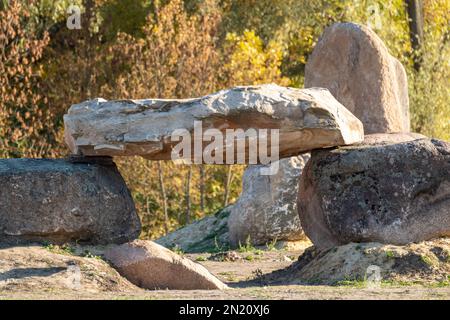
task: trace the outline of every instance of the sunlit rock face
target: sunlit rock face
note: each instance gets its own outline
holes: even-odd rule
[[[305,70],[305,87],[320,87],[327,88],[336,99],[364,123],[365,134],[377,133],[408,132],[410,127],[408,89],[406,73],[404,68],[400,62],[388,53],[388,49],[379,37],[368,27],[352,23],[336,23],[326,29],[320,38],[307,62]]]
[[[151,290],[160,289],[183,290],[220,290],[229,288],[201,265],[181,256],[154,242],[143,240],[135,240],[119,246],[110,246],[105,252],[105,257],[119,272],[124,277],[134,284],[140,287]]]
[[[305,236],[301,227],[297,209],[298,183],[304,167],[310,156],[307,154],[279,160],[279,171],[274,175],[261,175],[261,165],[251,165],[244,171],[242,192],[238,200],[229,208],[230,214],[228,222],[230,244],[235,246],[249,242],[253,244],[262,245],[275,241],[294,241],[303,239]]]
[[[208,129],[216,129],[226,137],[226,129],[255,129],[258,133],[262,130],[279,130],[278,145],[279,158],[294,156],[313,149],[350,144],[363,141],[363,127],[361,122],[344,107],[325,89],[318,88],[304,89],[287,88],[269,84],[259,86],[237,87],[199,98],[180,100],[167,100],[157,99],[109,101],[98,99],[73,105],[64,117],[65,127],[65,140],[72,153],[87,156],[133,156],[137,155],[154,160],[173,160],[172,150],[181,140],[174,141],[172,135],[177,130],[191,135],[192,151],[186,155],[182,152],[182,158],[189,158],[196,163],[205,163],[205,158],[202,152],[212,142],[205,138],[205,134]],[[228,149],[225,138],[219,145],[223,154],[223,163],[242,163],[237,160],[244,158],[244,163],[251,163],[252,150],[247,142],[242,149],[237,147],[240,141],[247,139],[244,135],[233,139],[236,147]],[[266,147],[259,144],[259,149],[271,154],[272,142],[272,135]],[[200,137],[195,134],[195,124],[201,122]],[[195,151],[196,143],[200,144],[200,155]],[[268,164],[257,157],[255,163]]]

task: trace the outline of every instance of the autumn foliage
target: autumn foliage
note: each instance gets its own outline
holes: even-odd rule
[[[42,71],[37,62],[41,59],[45,48],[49,42],[49,38],[46,32],[40,35],[31,32],[27,27],[30,23],[30,13],[18,2],[13,2],[8,10],[0,10],[0,155],[4,157],[17,157],[26,156],[37,157],[56,154],[56,150],[53,150],[54,142],[52,138],[53,128],[51,113],[47,105],[48,101],[41,90]]]

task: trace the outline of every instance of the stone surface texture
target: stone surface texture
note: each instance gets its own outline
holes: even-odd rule
[[[410,130],[408,87],[405,69],[398,60],[391,56],[381,39],[368,27],[352,23],[336,23],[326,29],[319,40],[307,62],[305,72],[305,87],[320,87],[327,88],[337,100],[363,122],[366,134],[377,133],[406,132]]]
[[[200,290],[226,289],[228,287],[210,273],[201,265],[193,262],[176,254],[162,246],[150,241],[137,240],[118,246],[112,247],[105,251],[105,258],[117,269],[120,274],[126,278],[132,283],[142,288],[149,289]]]
[[[1,159],[0,164],[0,240],[13,242],[30,241],[45,241],[58,243],[77,242],[96,244],[122,243],[138,238],[140,231],[140,224],[131,195],[123,179],[112,160],[108,159],[99,161],[103,164],[89,163],[74,163],[63,160],[37,159]]]
[[[251,165],[244,171],[242,192],[237,202],[230,207],[230,216],[228,222],[230,243],[235,246],[240,243],[244,244],[248,239],[252,244],[260,245],[277,240],[299,240],[305,237],[299,219],[297,208],[298,182],[304,167],[310,156],[308,154],[279,160],[279,169],[276,175],[261,175],[261,165]]]
[[[201,121],[203,130],[214,128],[224,133],[226,129],[279,129],[279,158],[294,156],[313,149],[348,144],[363,141],[363,128],[361,122],[335,99],[325,88],[304,89],[286,88],[271,84],[261,86],[237,87],[199,98],[180,100],[166,100],[156,99],[109,101],[98,99],[73,105],[64,117],[66,142],[73,154],[81,154],[87,156],[127,156],[138,155],[155,160],[170,160],[173,147],[180,141],[172,141],[172,135],[175,130],[183,129],[190,133],[194,132],[195,121]],[[246,161],[248,157],[248,143],[245,151]],[[190,159],[194,160],[195,155],[192,150]],[[203,141],[203,147],[211,143]]]
[[[357,145],[314,151],[303,172],[300,182],[298,207],[301,223],[305,233],[320,250],[352,242],[376,242],[399,245],[427,240],[450,235],[450,144],[446,142],[427,138],[421,135],[409,133],[407,134],[380,134],[368,135],[363,143]]]

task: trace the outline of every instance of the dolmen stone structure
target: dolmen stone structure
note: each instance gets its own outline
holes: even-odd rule
[[[227,287],[200,266],[169,251],[152,242],[129,242],[139,237],[140,225],[130,193],[112,160],[111,156],[142,156],[149,159],[171,160],[176,142],[171,140],[175,131],[191,134],[195,137],[188,143],[195,147],[198,142],[196,122],[202,122],[200,144],[202,148],[209,145],[204,135],[210,128],[226,135],[227,129],[254,130],[260,134],[261,130],[279,130],[279,141],[270,139],[270,143],[259,147],[272,151],[271,143],[279,144],[279,158],[288,157],[313,149],[352,144],[363,141],[363,124],[344,107],[325,89],[318,88],[306,89],[285,88],[274,85],[257,86],[232,88],[202,98],[182,100],[146,100],[108,101],[97,99],[72,106],[64,118],[66,142],[73,154],[69,160],[31,159],[9,159],[0,161],[0,180],[4,187],[0,192],[0,240],[11,242],[43,241],[53,243],[75,242],[81,244],[122,244],[107,251],[104,256],[130,281],[144,288],[199,289],[223,289]],[[249,161],[250,143],[246,143],[243,150],[232,148],[234,162]],[[229,141],[224,140],[222,146],[215,145],[214,151],[222,149],[225,157]],[[199,161],[195,154],[188,157],[183,153],[184,160]],[[233,136],[237,145],[248,136]],[[224,164],[231,162],[226,157]]]
[[[153,160],[181,160],[188,163],[250,164],[244,175],[242,193],[238,201],[217,213],[158,240],[160,244],[171,247],[185,241],[185,248],[204,248],[220,241],[237,245],[250,239],[253,244],[262,244],[274,240],[298,240],[306,235],[319,251],[354,242],[374,242],[399,245],[441,237],[450,236],[450,143],[409,133],[409,111],[406,74],[401,64],[389,54],[381,40],[369,28],[351,23],[338,23],[326,29],[306,65],[305,89],[285,88],[273,84],[231,88],[199,98],[176,100],[153,99],[108,101],[97,99],[73,105],[64,117],[66,143],[73,155],[68,159],[0,159],[0,242],[17,243],[27,241],[70,242],[111,245],[104,256],[125,277],[142,288],[197,289],[226,289],[224,285],[200,265],[181,257],[153,242],[136,240],[140,232],[140,224],[130,192],[112,160],[112,156],[139,156]],[[273,173],[260,157],[251,157],[249,153],[263,149],[279,170]],[[249,140],[269,136],[268,143],[252,148]],[[181,154],[178,145],[184,138],[188,139]],[[273,159],[273,146],[278,146],[278,159]],[[207,149],[215,161],[209,163],[205,154]],[[268,135],[267,130],[278,130],[279,136]]]
[[[382,40],[368,27],[352,23],[336,23],[324,31],[307,62],[305,72],[305,88],[320,87],[327,88],[337,100],[363,122],[365,134],[375,133],[409,132],[409,103],[406,73],[400,62],[390,55]],[[307,158],[298,161],[296,157],[280,160],[280,170],[277,177],[290,177],[286,179],[265,176],[260,174],[261,165],[250,165],[244,174],[242,194],[235,205],[229,208],[230,213],[229,222],[230,241],[234,244],[249,238],[253,244],[259,245],[275,240],[292,240],[299,239],[303,233],[297,214],[297,198],[298,182]],[[284,192],[280,190],[290,190],[293,192]]]
[[[209,129],[217,129],[225,134],[228,130],[279,129],[279,158],[285,158],[314,149],[355,143],[363,140],[363,130],[361,122],[350,113],[332,97],[328,91],[320,88],[302,89],[286,88],[271,84],[258,86],[238,87],[218,92],[201,98],[182,100],[162,100],[154,99],[140,100],[108,101],[97,99],[72,106],[64,118],[66,141],[73,154],[88,156],[142,156],[148,159],[161,160],[173,160],[173,149],[179,141],[172,141],[172,134],[179,129],[194,136],[193,140],[197,140],[195,122],[201,121],[201,135]],[[231,221],[232,243],[236,244],[246,239],[249,232],[253,242],[265,243],[275,238],[291,240],[303,237],[296,209],[296,192],[283,188],[287,180],[296,181],[305,158],[301,157],[296,159],[280,160],[277,164],[282,167],[281,174],[263,175],[257,183],[249,182],[249,190],[262,191],[256,186],[268,179],[273,183],[261,194],[248,194],[254,201],[252,205],[247,205],[244,200],[232,207],[231,212],[239,212]],[[249,162],[249,143],[243,151],[233,147],[249,137],[236,135],[232,149],[232,160],[227,153],[227,141],[223,141],[222,148],[224,163],[240,163],[239,158]],[[251,214],[243,214],[264,198],[258,207],[266,210],[255,217]],[[270,204],[266,200],[282,197],[292,198],[286,208],[285,202]],[[203,163],[203,157],[197,158],[192,151],[187,160],[196,163]],[[254,228],[258,225],[261,230],[257,236],[254,231],[246,231],[245,228]],[[261,167],[254,168],[253,176],[261,174]],[[209,141],[199,141],[203,150],[208,145]],[[265,223],[254,224],[259,218],[264,218]],[[241,223],[242,219],[248,219],[246,224]],[[191,140],[193,150],[196,142]],[[291,171],[283,170],[290,166]],[[243,178],[251,181],[253,177]]]

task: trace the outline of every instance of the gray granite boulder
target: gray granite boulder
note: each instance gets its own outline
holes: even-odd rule
[[[45,241],[58,243],[75,242],[97,244],[122,243],[137,238],[140,232],[140,224],[131,195],[123,179],[112,160],[103,158],[95,160],[91,163],[82,162],[75,163],[64,160],[36,159],[0,159],[0,240],[11,242],[34,241]]]
[[[300,219],[304,232],[320,250],[352,242],[375,242],[400,245],[412,242],[417,242],[450,235],[450,144],[446,142],[427,138],[421,135],[409,133],[410,134],[380,134],[368,135],[363,143],[358,145],[314,151],[303,172],[300,182],[298,208]]]
[[[244,174],[242,192],[237,202],[230,207],[230,216],[228,222],[230,244],[234,246],[245,243],[249,240],[252,244],[261,245],[276,240],[282,240],[292,241],[299,240],[305,237],[300,223],[297,208],[298,182],[305,165],[309,158],[309,154],[279,160],[279,171],[274,175],[261,175],[261,165],[248,166]]]

